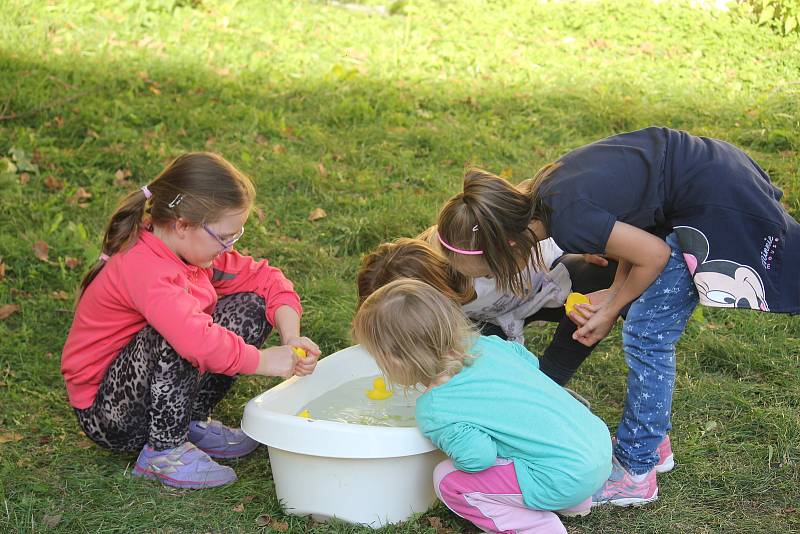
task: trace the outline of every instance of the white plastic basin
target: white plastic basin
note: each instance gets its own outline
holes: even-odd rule
[[[433,469],[445,456],[414,427],[379,427],[300,418],[295,415],[308,403],[324,393],[352,380],[381,374],[371,356],[359,346],[353,346],[328,356],[319,362],[314,373],[306,377],[294,377],[268,390],[247,403],[241,427],[248,436],[267,446],[277,495],[288,512],[297,515],[310,515],[319,520],[335,517],[349,522],[368,525],[374,528],[405,520],[413,514],[426,511],[436,500],[432,480]]]

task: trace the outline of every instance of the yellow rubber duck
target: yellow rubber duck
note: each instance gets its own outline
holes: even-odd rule
[[[298,347],[292,347],[292,351],[300,358],[305,358],[307,355],[306,351],[302,348]]]
[[[577,292],[573,292],[568,295],[565,304],[565,310],[568,315],[573,311],[576,304],[592,304],[589,298],[582,294]]]
[[[305,409],[298,413],[296,416],[305,418],[310,419],[311,417],[310,411],[307,409]]]
[[[393,396],[393,392],[387,389],[384,379],[380,377],[374,379],[373,384],[373,389],[366,391],[366,395],[369,399],[376,400],[385,400]]]

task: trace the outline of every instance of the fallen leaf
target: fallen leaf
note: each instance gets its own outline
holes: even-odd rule
[[[268,526],[272,521],[272,517],[267,514],[260,514],[255,520],[256,525],[259,527],[263,527]]]
[[[115,173],[115,178],[120,181],[124,180],[132,175],[131,171],[128,169],[118,169]]]
[[[235,505],[232,509],[232,511],[238,513],[242,513],[244,510],[244,505],[240,503],[240,504]]]
[[[63,290],[52,291],[51,295],[54,299],[59,300],[68,300],[71,298],[69,293]]]
[[[278,154],[282,154],[286,152],[286,148],[281,144],[275,144],[272,149],[274,153]]]
[[[788,514],[791,513],[794,513],[798,510],[794,507],[787,507],[783,512]]]
[[[24,436],[16,432],[10,431],[6,432],[4,431],[0,431],[0,444],[4,443],[21,441]]]
[[[42,519],[42,524],[46,527],[52,529],[54,528],[61,522],[62,516],[61,514],[56,514],[52,515],[45,515]]]
[[[208,148],[212,148],[216,143],[216,139],[213,137],[208,137],[205,143],[205,147]]]
[[[20,310],[20,306],[16,304],[5,304],[0,306],[0,320],[4,320],[14,313],[18,312]]]
[[[261,134],[257,134],[255,139],[258,145],[264,145],[268,144],[268,140],[265,136]]]
[[[34,253],[36,257],[40,260],[45,262],[49,261],[49,246],[44,240],[39,240],[34,243],[33,248]]]
[[[279,532],[287,532],[289,528],[289,524],[288,523],[283,521],[274,520],[270,523],[269,527]]]
[[[429,524],[438,532],[442,528],[441,519],[438,517],[429,517],[428,520]]]
[[[92,447],[94,443],[89,440],[84,438],[84,439],[79,440],[75,445],[77,447],[81,449],[88,449]]]
[[[73,269],[77,267],[81,264],[81,260],[79,258],[68,256],[67,255],[64,259],[65,264],[69,269]]]
[[[68,203],[73,205],[78,204],[79,207],[86,207],[88,200],[92,198],[92,194],[83,187],[79,187],[76,191],[67,201]]]
[[[255,213],[260,222],[263,222],[265,219],[265,214],[262,208],[258,206],[254,206],[253,210]]]
[[[56,116],[55,119],[56,124],[58,128],[63,128],[65,121],[63,117],[61,116]]]
[[[327,214],[324,209],[320,208],[315,208],[309,213],[308,220],[313,222],[314,221],[324,218],[328,215]]]
[[[2,258],[0,258],[0,281],[2,281],[5,277],[6,265],[3,261],[2,263]]]
[[[216,70],[216,72],[219,76],[224,77],[229,76],[232,70],[228,67],[223,67],[225,68],[220,68]]]
[[[328,176],[328,172],[327,170],[322,163],[317,163],[315,167],[318,173],[321,177],[326,177]]]
[[[19,175],[19,183],[23,185],[26,185],[30,180],[30,175],[28,172],[24,172]]]
[[[63,182],[56,177],[52,175],[48,175],[44,180],[44,184],[46,188],[52,191],[61,190],[64,186]]]

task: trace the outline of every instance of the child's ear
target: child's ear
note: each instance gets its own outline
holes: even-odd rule
[[[187,231],[193,226],[189,222],[182,218],[178,218],[177,220],[173,222],[173,229],[180,238],[185,237]]]

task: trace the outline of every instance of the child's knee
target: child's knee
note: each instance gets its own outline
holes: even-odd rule
[[[433,472],[433,485],[438,498],[443,501],[441,486],[446,476],[456,470],[451,460],[447,459],[439,463],[435,468]]]

